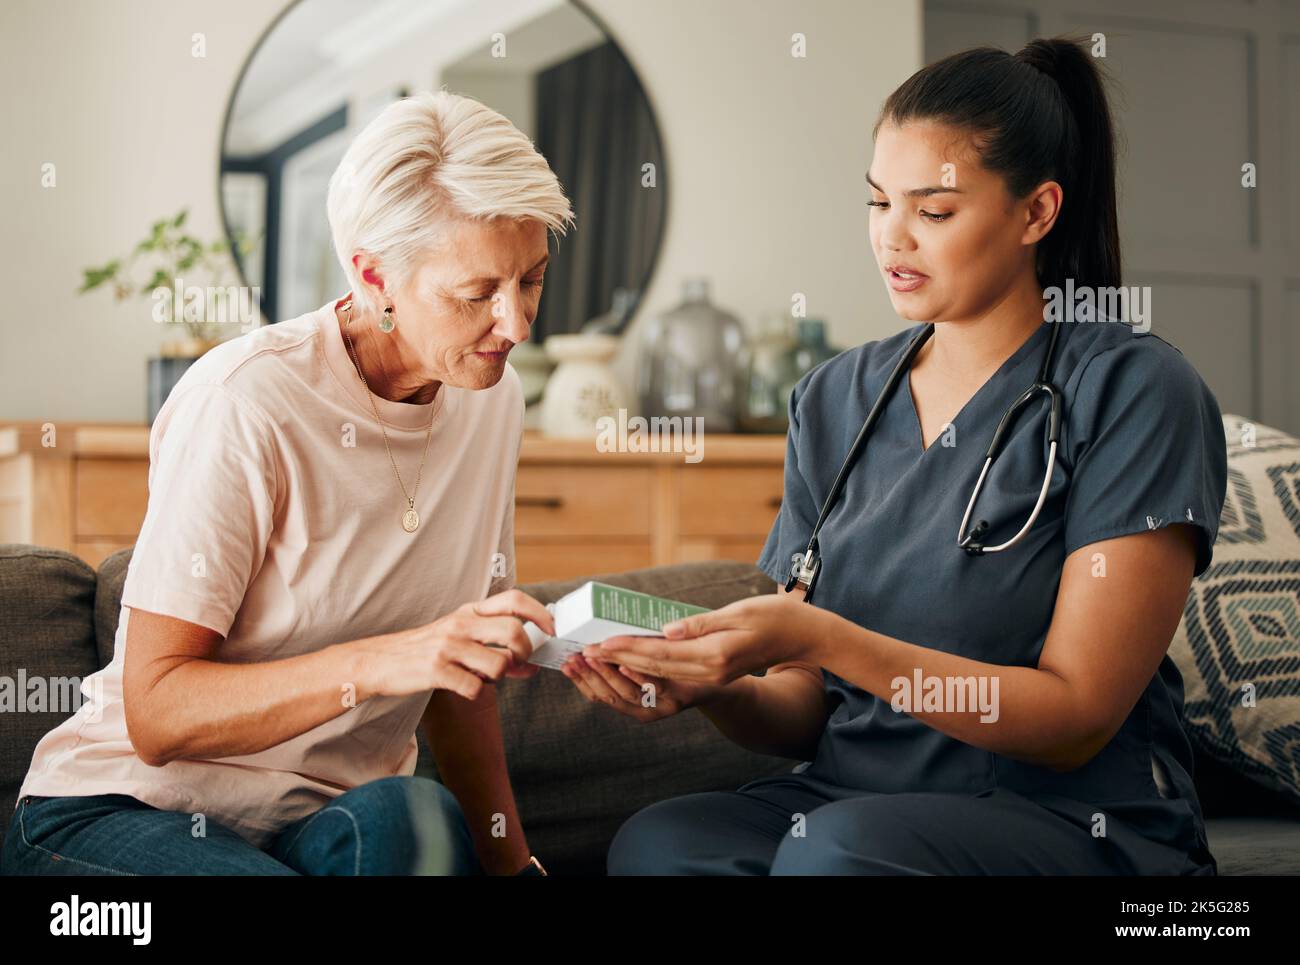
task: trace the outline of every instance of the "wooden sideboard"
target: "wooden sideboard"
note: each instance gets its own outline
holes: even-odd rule
[[[52,437],[43,431],[41,423],[0,423],[0,542],[26,543],[68,550],[95,566],[117,549],[133,545],[146,511],[149,427],[132,423],[54,423]]]
[[[591,441],[548,438],[529,431],[523,442],[516,487],[516,559],[518,581],[523,583],[706,559],[756,560],[780,506],[785,436],[706,435],[701,462],[687,463],[682,453],[600,453]],[[0,542],[30,543],[69,550],[95,566],[117,549],[133,545],[147,507],[148,427],[137,423],[57,423],[52,447],[40,423],[0,423]]]

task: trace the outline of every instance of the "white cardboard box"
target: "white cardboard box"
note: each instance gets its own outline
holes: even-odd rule
[[[662,625],[695,613],[707,612],[707,608],[670,600],[593,581],[590,581],[546,608],[554,615],[556,637],[551,637],[530,621],[523,626],[535,647],[529,662],[558,670],[570,654],[580,653],[585,646],[619,635],[661,636]]]

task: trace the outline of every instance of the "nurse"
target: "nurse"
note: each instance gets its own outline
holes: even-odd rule
[[[564,670],[588,698],[645,721],[697,706],[726,736],[748,749],[802,760],[791,772],[727,790],[660,801],[630,817],[611,843],[607,870],[620,874],[1216,874],[1192,777],[1192,751],[1181,722],[1183,681],[1166,653],[1194,578],[1209,565],[1226,488],[1226,447],[1217,401],[1179,350],[1144,328],[1079,312],[1073,321],[1045,321],[1044,306],[1053,289],[1098,292],[1121,285],[1112,127],[1102,78],[1085,48],[1065,40],[1035,40],[1015,55],[991,49],[970,50],[923,68],[888,98],[878,121],[869,181],[870,240],[894,308],[911,327],[842,354],[805,375],[792,393],[783,504],[758,561],[778,590],[667,626],[666,639],[619,637],[591,647]],[[1050,346],[1055,348],[1046,377],[1060,393],[1061,421],[1054,462],[1048,439],[1049,404],[1039,398],[1010,423],[970,521],[987,520],[982,555],[958,547],[959,530],[998,421],[1038,376]],[[821,568],[811,604],[786,587],[865,415],[883,395],[879,419],[819,532]],[[929,322],[935,326],[890,394],[884,382]],[[1017,535],[1038,506],[1033,524],[1010,547],[990,551]]]

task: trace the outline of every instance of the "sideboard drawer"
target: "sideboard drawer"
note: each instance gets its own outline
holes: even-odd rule
[[[680,521],[679,530],[683,537],[700,536],[766,536],[779,512],[783,490],[783,469],[779,467],[690,467],[679,474]]]
[[[79,539],[102,537],[125,537],[133,542],[145,517],[148,497],[148,460],[116,459],[77,459],[75,471],[75,532]]]
[[[516,583],[521,584],[622,572],[649,567],[654,564],[650,542],[620,541],[609,543],[541,543],[517,542],[515,547],[516,559]]]
[[[647,537],[651,531],[652,501],[652,470],[640,467],[602,467],[589,465],[519,466],[516,481],[516,537],[555,536]]]

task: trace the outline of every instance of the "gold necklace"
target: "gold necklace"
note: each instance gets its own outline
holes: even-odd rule
[[[397,480],[407,501],[407,508],[402,517],[402,528],[408,533],[413,533],[420,525],[420,517],[414,506],[415,494],[418,490],[431,437],[433,422],[441,403],[434,405],[426,435],[425,447],[419,466],[414,490],[408,494],[403,483],[390,447],[385,426],[361,368],[350,335],[353,305],[350,297],[347,304],[347,320],[344,334],[348,344],[354,365],[365,389],[376,419],[380,424],[385,446]]]

